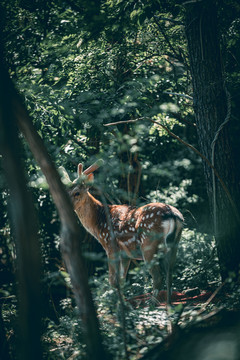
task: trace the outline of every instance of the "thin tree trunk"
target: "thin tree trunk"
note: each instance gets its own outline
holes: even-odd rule
[[[14,109],[14,114],[20,129],[24,135],[33,154],[48,182],[50,192],[52,196],[59,213],[61,221],[62,254],[70,276],[77,305],[80,313],[89,359],[93,360],[102,358],[107,359],[109,358],[104,350],[100,333],[99,325],[90,290],[88,284],[88,280],[86,271],[81,254],[81,242],[80,240],[83,236],[83,232],[77,222],[75,214],[69,197],[61,181],[58,173],[45,147],[41,138],[35,129],[29,116],[10,80],[6,73],[3,84],[9,100],[11,108]],[[32,359],[37,359],[37,357],[32,357]]]
[[[224,82],[219,40],[217,29],[217,14],[215,1],[211,0],[206,0],[199,2],[190,2],[186,3],[186,33],[188,44],[190,65],[192,77],[194,105],[200,150],[214,165],[224,181],[235,204],[233,206],[218,180],[214,178],[211,168],[206,164],[204,164],[204,172],[210,204],[211,213],[213,221],[222,277],[225,279],[230,271],[238,272],[240,261],[239,220],[239,202],[240,198],[239,187],[239,179],[235,178],[237,173],[233,161],[234,157],[229,135],[230,101]],[[212,143],[218,132],[214,153]],[[226,123],[220,131],[220,126],[226,122]]]
[[[11,102],[9,95],[9,89],[6,80],[6,75],[0,62],[0,148],[2,156],[2,161],[5,172],[6,179],[9,186],[11,198],[10,204],[11,216],[13,231],[16,239],[17,253],[17,259],[19,302],[18,356],[18,358],[23,360],[42,359],[42,355],[40,343],[40,327],[41,311],[40,288],[40,259],[36,220],[34,208],[31,196],[27,189],[25,177],[19,156],[20,152],[17,134],[17,129]]]

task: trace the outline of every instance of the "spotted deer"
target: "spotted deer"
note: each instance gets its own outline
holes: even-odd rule
[[[117,250],[120,260],[120,272],[123,279],[127,278],[126,277],[131,260],[136,258],[136,254],[140,253],[145,262],[149,263],[149,271],[152,277],[154,294],[155,298],[162,287],[163,273],[166,272],[167,298],[167,304],[171,304],[171,292],[173,268],[175,263],[178,244],[180,239],[184,220],[182,214],[173,206],[162,203],[150,203],[138,208],[126,205],[105,205],[94,197],[89,191],[89,180],[93,181],[93,173],[99,166],[96,162],[83,172],[83,164],[78,164],[78,178],[71,182],[69,193],[75,211],[85,229],[99,241],[107,254],[109,267],[109,281],[111,285],[116,286],[116,268],[114,261]],[[155,255],[159,255],[160,251],[160,261],[152,261]],[[112,238],[113,234],[115,239],[115,246],[113,246]],[[65,171],[65,176],[69,175]]]

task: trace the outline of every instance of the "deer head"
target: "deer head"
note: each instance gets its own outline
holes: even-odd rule
[[[78,165],[77,177],[72,183],[72,185],[69,190],[69,194],[73,204],[74,208],[74,210],[76,210],[84,204],[88,195],[88,191],[90,186],[93,182],[94,178],[93,171],[94,171],[98,169],[100,165],[97,163],[95,163],[88,168],[84,171],[83,170],[83,166],[80,162]]]

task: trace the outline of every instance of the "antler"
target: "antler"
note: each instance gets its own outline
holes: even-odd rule
[[[78,174],[78,178],[79,177],[82,175],[83,165],[84,164],[80,163],[78,165],[78,172],[77,170]]]
[[[81,163],[78,164],[78,172],[77,170],[78,175],[77,179],[74,180],[73,183],[76,183],[81,176],[83,175],[87,176],[91,174],[95,171],[103,164],[103,160],[100,159],[90,166],[84,171],[83,170],[83,164]]]
[[[84,175],[88,175],[93,172],[99,168],[101,164],[100,165],[100,161],[98,161],[96,162],[87,168],[83,173]]]

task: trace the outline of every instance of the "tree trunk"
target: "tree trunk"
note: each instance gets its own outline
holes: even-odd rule
[[[19,307],[18,352],[18,358],[23,360],[42,359],[42,354],[40,342],[41,328],[40,320],[41,316],[40,281],[40,252],[37,234],[37,225],[34,208],[30,193],[27,189],[25,176],[19,156],[20,150],[14,113],[10,98],[6,81],[6,75],[0,62],[0,149],[2,157],[2,162],[11,197],[10,205],[12,225],[17,247],[17,252]]]
[[[200,151],[212,162],[212,149],[211,145],[220,127],[226,120],[230,119],[230,99],[224,83],[220,49],[220,45],[217,28],[217,14],[215,0],[205,0],[197,3],[190,2],[186,3],[186,34],[188,45],[190,66],[192,78],[194,105],[197,127]],[[214,166],[226,185],[233,202],[232,203],[218,180],[213,176],[211,168],[204,162],[204,172],[210,204],[211,214],[213,220],[217,247],[222,278],[226,278],[230,272],[234,271],[237,275],[239,269],[240,259],[239,222],[239,201],[240,197],[239,188],[239,181],[234,164],[233,150],[229,134],[229,124],[227,122],[219,132],[215,147]],[[214,180],[216,185],[214,190]]]
[[[87,351],[89,358],[93,360],[101,358],[108,359],[110,358],[103,348],[102,340],[99,328],[99,324],[95,310],[93,301],[88,284],[88,280],[81,252],[81,238],[83,233],[78,225],[70,199],[61,181],[58,173],[45,147],[41,138],[34,127],[28,114],[12,84],[10,79],[6,71],[2,71],[1,83],[7,98],[7,102],[12,110],[12,119],[16,120],[11,124],[15,127],[17,122],[18,126],[24,135],[33,154],[48,182],[50,192],[60,215],[61,223],[62,252],[71,280],[76,301],[80,314],[82,322],[82,326],[85,337]],[[34,348],[31,333],[28,333],[25,340],[29,346],[25,348]],[[27,356],[23,359],[39,359],[41,354],[36,345],[35,347],[36,355]],[[16,171],[9,179],[22,179],[21,174]],[[26,276],[25,284],[27,293],[32,289],[27,285],[31,285]],[[28,223],[32,220],[24,213],[20,216],[20,221],[24,216]],[[31,232],[24,238],[30,242],[31,236]],[[30,305],[33,309],[37,302],[33,300]],[[33,271],[27,273],[31,281]],[[31,251],[24,248],[31,258]],[[32,315],[32,323],[35,318]],[[39,337],[36,339],[40,344]],[[14,152],[19,154],[19,151]]]

